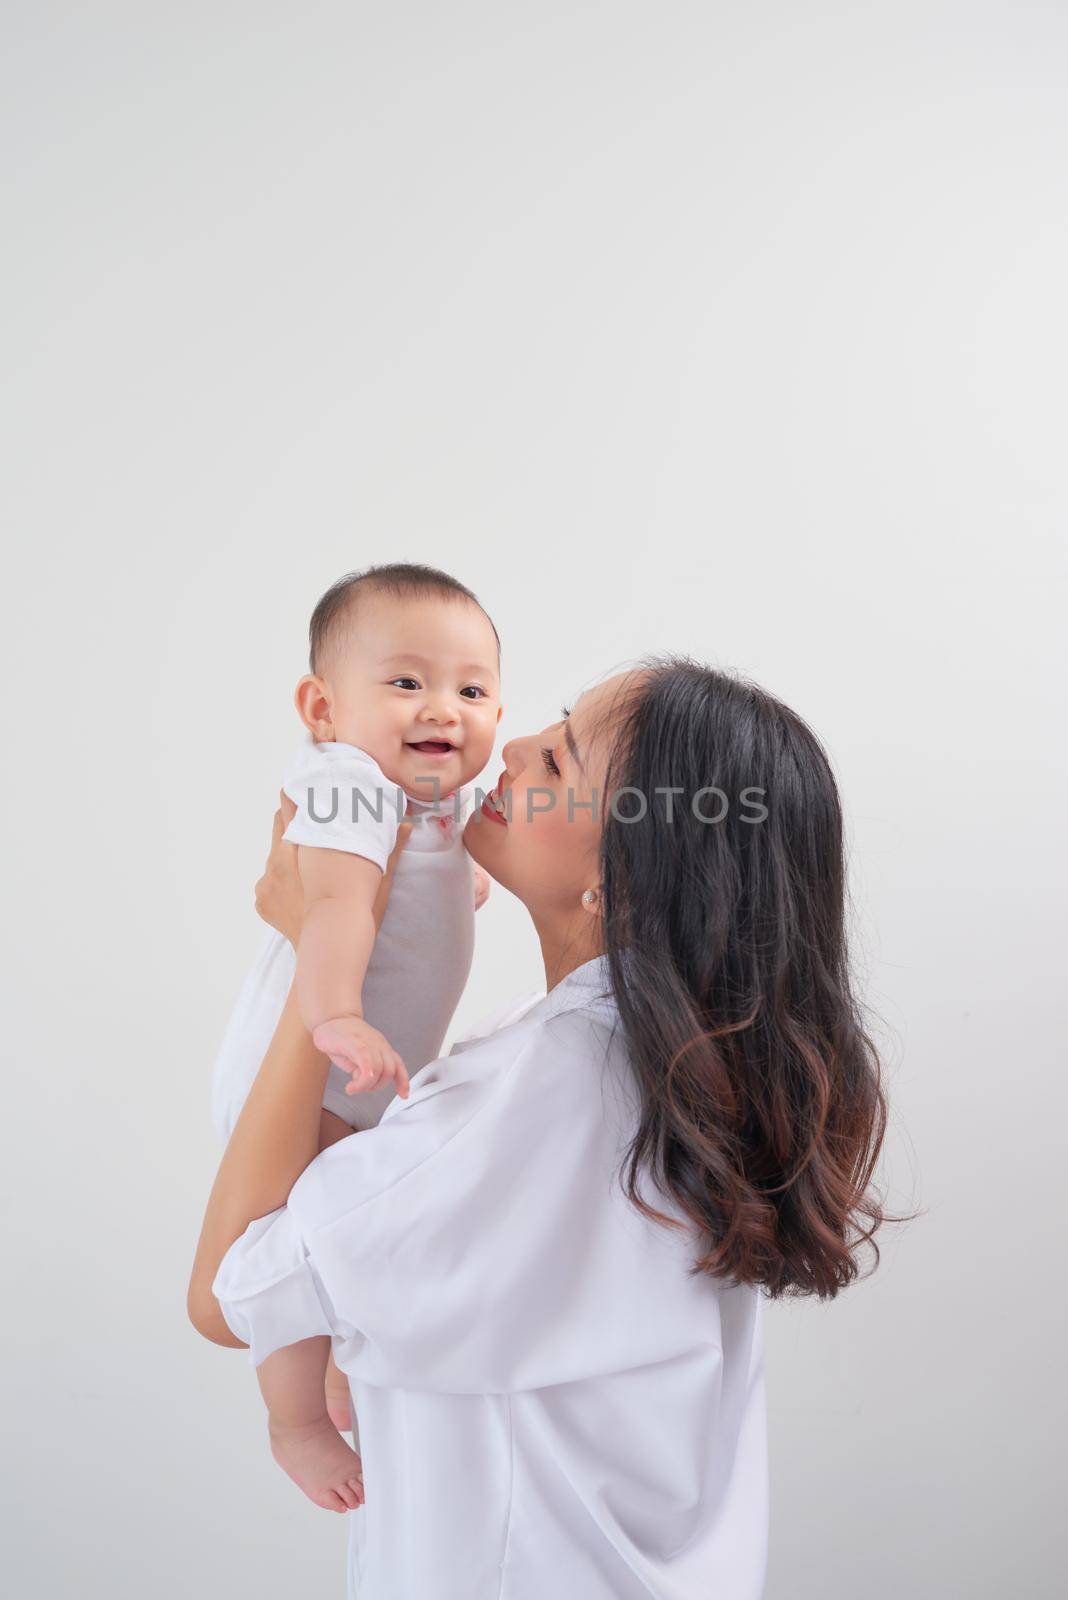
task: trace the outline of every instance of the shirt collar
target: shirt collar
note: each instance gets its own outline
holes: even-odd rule
[[[543,1021],[567,1011],[583,1009],[615,1019],[618,1015],[618,1008],[609,986],[607,958],[602,956],[591,960],[576,969],[547,993],[543,990],[533,990],[519,996],[508,1005],[483,1019],[473,1032],[454,1042],[449,1053],[455,1055],[476,1047],[506,1028],[524,1026],[530,1021]]]
[[[535,1018],[542,1020],[572,1010],[589,1009],[605,1013],[614,1013],[617,1008],[610,982],[608,960],[604,954],[582,964],[561,980],[524,1014],[523,1021]]]

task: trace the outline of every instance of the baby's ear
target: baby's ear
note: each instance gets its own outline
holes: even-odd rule
[[[294,701],[299,715],[306,728],[319,740],[333,740],[332,704],[328,684],[321,678],[314,675],[306,675],[299,680],[294,696]]]
[[[503,705],[499,705],[497,715],[496,721],[499,723],[503,714]]]

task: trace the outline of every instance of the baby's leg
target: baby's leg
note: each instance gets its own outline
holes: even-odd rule
[[[324,1378],[330,1342],[326,1336],[316,1336],[276,1351],[258,1366],[257,1375],[269,1415],[269,1431],[272,1453],[281,1467],[316,1505],[340,1512],[358,1507],[364,1499],[361,1459],[342,1437],[325,1410]]]
[[[331,1354],[327,1362],[325,1381],[326,1410],[331,1420],[340,1431],[350,1431],[352,1426],[350,1396],[348,1380],[335,1364]],[[324,1108],[321,1112],[319,1146],[321,1151],[356,1131],[341,1118]]]
[[[336,1428],[342,1432],[350,1432],[352,1428],[351,1401],[348,1379],[335,1363],[331,1354],[328,1358],[325,1376],[325,1404],[327,1413]]]

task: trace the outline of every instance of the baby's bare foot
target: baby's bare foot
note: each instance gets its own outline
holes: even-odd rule
[[[309,1424],[288,1426],[269,1420],[269,1431],[272,1453],[276,1461],[304,1493],[321,1508],[340,1512],[355,1508],[364,1503],[362,1464],[359,1456],[344,1440],[329,1418],[325,1416]]]

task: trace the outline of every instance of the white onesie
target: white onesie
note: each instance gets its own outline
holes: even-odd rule
[[[463,844],[462,831],[472,796],[464,790],[436,801],[411,797],[388,779],[371,756],[351,744],[315,742],[310,733],[285,771],[283,787],[298,809],[282,837],[298,844],[340,849],[369,858],[385,869],[406,804],[414,814],[411,834],[398,860],[387,906],[365,974],[362,992],[365,1020],[382,1032],[403,1060],[410,1076],[440,1055],[442,1042],[469,975],[474,943],[474,865]],[[228,1138],[270,1042],[295,975],[296,955],[287,938],[270,928],[240,992],[215,1063],[212,1097],[213,1120],[220,1139]],[[332,1064],[322,1104],[357,1129],[375,1125],[396,1092],[392,1084],[351,1096],[344,1092],[350,1076]]]

